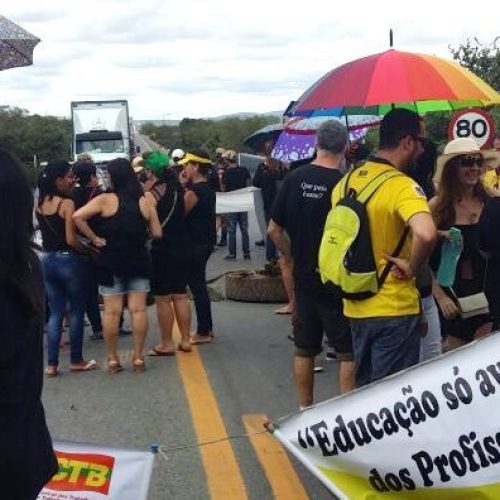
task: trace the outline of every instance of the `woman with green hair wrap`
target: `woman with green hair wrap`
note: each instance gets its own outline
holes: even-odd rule
[[[153,269],[151,285],[156,304],[158,320],[161,334],[160,343],[154,347],[147,354],[151,356],[170,356],[175,354],[172,336],[174,313],[181,335],[181,340],[176,349],[182,352],[191,352],[189,333],[191,321],[191,312],[186,290],[187,282],[187,265],[186,254],[187,242],[184,215],[183,190],[174,171],[168,168],[170,161],[169,155],[161,151],[154,151],[145,161],[147,180],[144,188],[154,196],[160,221],[163,227],[163,237],[153,242],[151,250],[151,256]]]

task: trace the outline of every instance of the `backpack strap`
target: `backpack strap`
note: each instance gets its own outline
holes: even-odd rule
[[[388,170],[379,174],[368,183],[361,191],[357,196],[357,200],[363,204],[367,204],[368,202],[375,193],[385,182],[391,178],[402,175],[399,171],[393,170]]]
[[[391,255],[393,257],[398,257],[398,256],[402,250],[406,240],[409,234],[409,226],[405,227],[405,228],[403,233],[395,249]],[[383,285],[393,265],[390,261],[385,266],[378,280],[379,290]]]
[[[392,169],[383,172],[370,181],[362,190],[357,197],[358,201],[366,205],[378,189],[389,179],[402,175],[401,172]],[[406,227],[396,247],[390,256],[394,257],[398,257],[403,248],[404,245],[409,234],[409,227]],[[385,266],[378,280],[379,289],[382,287],[393,265],[390,261]]]

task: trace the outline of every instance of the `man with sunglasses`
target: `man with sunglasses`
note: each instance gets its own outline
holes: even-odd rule
[[[375,192],[366,205],[369,223],[371,243],[379,278],[389,262],[393,267],[377,293],[372,297],[361,300],[344,299],[344,312],[351,322],[357,386],[362,386],[418,363],[421,337],[421,308],[414,277],[426,262],[432,251],[436,237],[436,229],[429,210],[424,190],[403,172],[414,165],[422,153],[425,140],[425,130],[421,118],[414,112],[403,109],[393,109],[381,121],[379,150],[375,156],[369,157],[367,162],[354,170],[350,176],[348,189],[358,193],[378,176],[389,171],[396,171],[396,175],[386,180]],[[332,193],[333,206],[337,204],[343,195],[339,184]],[[393,256],[397,247],[402,247],[397,257]],[[410,235],[406,237],[408,227]]]

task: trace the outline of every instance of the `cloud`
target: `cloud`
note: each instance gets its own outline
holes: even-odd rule
[[[363,0],[348,4],[332,4],[330,0],[289,0],[285,2],[258,0],[243,5],[229,0],[142,0],[135,2],[119,0],[43,0],[24,0],[3,5],[3,14],[43,40],[34,51],[35,66],[0,73],[0,104],[15,104],[35,112],[68,115],[70,100],[129,98],[132,115],[142,118],[172,118],[213,116],[244,111],[258,112],[285,108],[290,100],[296,98],[327,71],[350,60],[387,49],[389,27],[395,31],[395,45],[398,49],[431,53],[449,58],[448,44],[456,45],[472,35],[489,42],[498,34],[498,16],[482,16],[480,22],[470,22],[470,16],[452,12],[448,3],[422,0],[416,8],[403,8],[398,0],[375,1]],[[493,13],[498,8],[493,0],[483,0],[482,11]]]

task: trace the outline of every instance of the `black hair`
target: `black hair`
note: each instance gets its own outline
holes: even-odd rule
[[[430,199],[435,196],[436,192],[433,180],[438,152],[436,144],[429,139],[425,139],[423,143],[423,153],[418,158],[415,165],[408,173],[423,189],[428,199]]]
[[[95,164],[86,160],[77,160],[73,165],[73,171],[81,186],[86,187],[90,182],[92,177],[96,175],[97,171]]]
[[[68,199],[69,195],[60,191],[56,184],[57,179],[65,176],[71,168],[71,166],[69,162],[65,160],[51,160],[40,174],[38,180],[38,187],[39,191],[38,200],[38,204],[40,207],[47,196],[51,200],[53,196],[57,196]]]
[[[0,199],[0,231],[2,235],[0,239],[0,287],[26,311],[27,318],[30,323],[42,325],[44,320],[44,307],[45,303],[39,272],[39,262],[33,250],[33,194],[22,164],[17,158],[4,149],[0,149],[0,191],[2,195]]]
[[[401,139],[407,136],[411,136],[415,138],[420,135],[421,117],[416,113],[407,109],[398,108],[390,111],[385,115],[380,125],[379,149],[393,149],[397,148]]]
[[[107,165],[107,169],[112,185],[113,192],[120,193],[137,200],[145,194],[131,165],[130,161],[124,158],[117,158],[110,161]]]
[[[192,162],[194,163],[198,166],[198,170],[200,174],[206,177],[208,176],[210,172],[212,167],[211,163],[204,163]],[[190,151],[190,153],[201,158],[205,159],[210,160],[210,156],[208,152],[204,149],[200,148]]]

